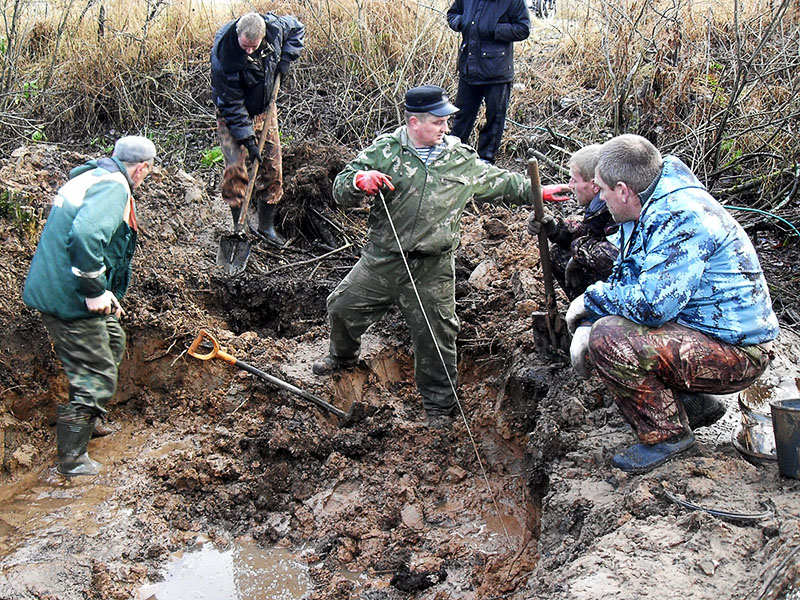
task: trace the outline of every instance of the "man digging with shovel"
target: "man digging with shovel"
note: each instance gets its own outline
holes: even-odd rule
[[[477,153],[449,133],[448,117],[459,110],[451,104],[441,87],[423,86],[410,89],[405,96],[405,124],[390,134],[381,135],[336,177],[332,195],[342,206],[358,205],[367,195],[373,199],[369,222],[368,241],[358,262],[326,300],[331,328],[329,356],[313,364],[313,373],[326,376],[341,368],[357,364],[363,332],[395,305],[399,306],[410,329],[414,351],[416,379],[430,427],[444,430],[453,427],[451,414],[456,405],[457,358],[455,345],[460,323],[455,313],[455,283],[454,252],[460,241],[460,222],[465,207],[470,200],[530,204],[530,180],[522,174],[512,173],[481,161]]]
[[[225,24],[216,34],[211,55],[212,81],[212,96],[217,112],[218,135],[224,159],[224,168],[221,193],[231,209],[234,225],[238,223],[248,181],[246,161],[261,163],[255,188],[258,193],[258,217],[257,234],[278,247],[286,242],[275,230],[276,209],[283,193],[282,160],[276,101],[277,82],[287,74],[291,62],[299,58],[303,49],[304,25],[293,16],[277,16],[271,13],[261,14],[252,12]],[[264,149],[259,148],[255,134],[266,128]]]

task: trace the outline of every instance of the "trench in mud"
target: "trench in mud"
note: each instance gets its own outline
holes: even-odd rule
[[[347,580],[351,593],[370,587],[385,587],[396,573],[451,568],[451,590],[463,590],[499,557],[535,551],[534,535],[539,529],[539,493],[529,488],[523,438],[498,434],[485,415],[470,424],[493,492],[489,493],[462,422],[445,442],[427,428],[413,381],[413,359],[402,342],[386,343],[380,334],[366,340],[363,366],[324,382],[310,375],[310,362],[324,354],[326,338],[291,329],[292,318],[263,331],[266,320],[245,321],[245,314],[262,314],[232,307],[227,324],[243,335],[228,335],[235,344],[245,336],[255,356],[239,356],[270,373],[275,356],[281,356],[278,376],[347,410],[354,401],[373,407],[374,416],[343,430],[334,419],[298,398],[219,361],[202,362],[189,357],[158,330],[129,331],[128,354],[121,371],[117,404],[110,409],[121,428],[111,436],[91,441],[91,456],[105,466],[96,478],[69,480],[56,475],[54,432],[42,466],[3,491],[0,503],[1,553],[6,556],[5,576],[10,580],[58,580],[64,563],[51,564],[52,555],[71,553],[65,569],[96,588],[98,567],[140,600],[175,600],[195,594],[199,583],[212,597],[261,598],[304,598],[319,580]],[[502,379],[505,373],[461,367],[461,388],[487,393],[505,392],[504,407],[518,410],[529,390],[523,385],[485,387],[483,381]],[[79,597],[66,583],[58,598]],[[347,532],[347,519],[369,523]],[[402,497],[387,503],[386,491],[399,492]],[[387,478],[387,490],[376,489],[376,479]],[[253,306],[254,298],[236,299],[240,306]],[[145,567],[119,567],[143,558]],[[435,544],[447,545],[447,553],[428,550]],[[242,291],[227,287],[228,302]],[[481,395],[480,401],[501,405],[499,400]],[[291,332],[297,339],[269,337]],[[271,301],[263,292],[254,304]],[[283,300],[288,307],[294,299],[289,294]]]

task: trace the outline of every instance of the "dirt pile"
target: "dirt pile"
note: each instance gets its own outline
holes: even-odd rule
[[[366,210],[341,213],[331,206],[330,182],[350,153],[344,149],[301,146],[286,155],[286,195],[278,218],[294,249],[281,251],[257,243],[245,274],[227,279],[214,266],[218,237],[230,230],[230,217],[209,174],[157,170],[139,193],[141,240],[131,291],[124,301],[129,347],[112,416],[122,429],[92,444],[93,456],[106,466],[92,481],[65,481],[53,474],[53,414],[67,387],[38,316],[20,304],[20,290],[34,246],[10,216],[0,220],[0,291],[7,300],[0,308],[2,456],[0,598],[132,598],[144,583],[160,580],[161,565],[175,552],[193,550],[203,538],[224,546],[241,537],[292,550],[307,566],[313,583],[308,598],[550,598],[745,597],[782,598],[795,580],[800,532],[796,482],[779,478],[773,465],[751,466],[731,447],[729,433],[738,418],[731,409],[724,422],[704,435],[696,453],[644,476],[629,477],[611,469],[607,459],[632,436],[596,380],[578,381],[566,364],[540,358],[530,316],[542,306],[538,252],[523,229],[528,209],[482,206],[467,210],[457,259],[461,402],[466,419],[446,434],[427,429],[413,380],[409,336],[396,311],[368,331],[359,367],[326,381],[311,374],[311,363],[328,350],[324,300],[355,259],[365,231]],[[43,215],[54,191],[81,157],[45,145],[18,151],[0,166],[0,187],[22,190],[26,212]],[[368,407],[361,418],[345,426],[313,405],[219,361],[201,362],[184,353],[200,327],[208,328],[232,354],[347,411],[355,401]],[[761,512],[768,500],[775,516],[749,524],[722,521],[703,512],[688,512],[667,498],[666,493],[736,512]],[[794,378],[798,341],[787,331],[770,384]]]

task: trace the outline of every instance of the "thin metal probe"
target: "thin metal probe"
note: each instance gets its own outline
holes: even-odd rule
[[[439,357],[467,431],[471,443],[497,515],[508,542],[511,543],[510,536],[506,527],[495,496],[492,489],[477,446],[468,423],[457,393],[440,348],[439,344],[425,310],[398,235],[382,191],[378,189],[378,194],[381,200],[398,247],[413,289],[426,324],[431,335]]]

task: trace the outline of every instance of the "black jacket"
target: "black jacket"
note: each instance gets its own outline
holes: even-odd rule
[[[530,32],[530,21],[527,8],[524,0],[455,0],[447,13],[448,24],[454,30],[462,34],[462,41],[459,52],[458,63],[458,75],[468,83],[473,85],[511,82],[514,74],[513,65],[513,42],[526,39]]]
[[[266,35],[259,49],[249,56],[239,47],[236,26],[238,19],[228,22],[216,33],[211,54],[211,70],[212,98],[218,111],[235,139],[241,141],[254,136],[252,118],[266,111],[268,106],[278,63],[282,61],[289,62],[297,59],[302,54],[304,38],[304,25],[293,16],[277,16],[272,13],[262,14],[266,24]]]

